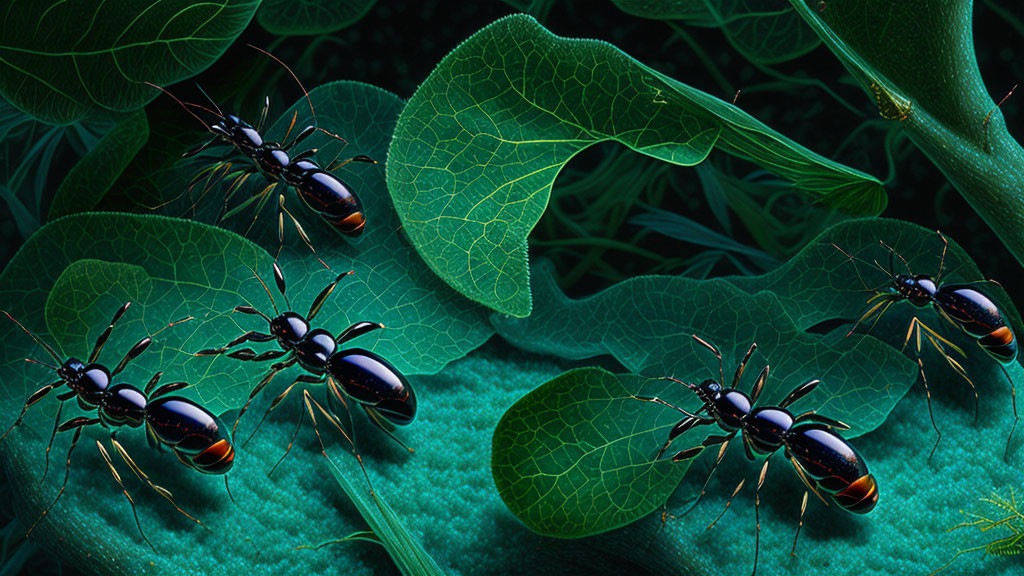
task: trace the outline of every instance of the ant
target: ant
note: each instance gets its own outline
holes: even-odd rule
[[[340,233],[353,237],[360,236],[365,226],[365,217],[361,202],[352,189],[331,172],[352,162],[378,163],[368,156],[358,155],[323,168],[311,158],[319,150],[310,149],[293,156],[288,155],[292,148],[316,132],[320,132],[347,144],[344,138],[317,126],[316,114],[309,95],[293,71],[279,59],[265,50],[249,45],[284,67],[302,89],[314,121],[289,141],[289,136],[297,119],[297,111],[293,116],[282,143],[265,141],[261,132],[269,110],[269,96],[265,100],[258,124],[254,127],[237,116],[223,113],[211,98],[213,109],[197,104],[183,102],[164,88],[148,82],[146,84],[167,94],[203,125],[214,137],[184,153],[183,158],[192,157],[215,145],[227,144],[235,148],[230,155],[197,174],[186,188],[190,191],[200,179],[207,175],[207,184],[203,194],[228,175],[234,163],[248,163],[247,167],[230,175],[234,178],[225,191],[224,205],[252,174],[261,173],[270,184],[222,217],[226,218],[255,201],[257,217],[277,186],[292,187],[307,206]],[[279,245],[284,246],[284,214],[288,216],[300,237],[326,269],[331,269],[317,253],[308,235],[295,217],[285,206],[285,197],[282,192],[278,197],[278,229]],[[204,121],[192,108],[215,115],[217,119],[213,124]]]
[[[323,328],[311,328],[311,324],[338,283],[352,271],[340,274],[317,295],[305,317],[291,310],[280,312],[266,282],[253,271],[269,298],[275,313],[273,318],[249,305],[238,305],[234,310],[240,313],[259,316],[267,322],[268,332],[248,331],[222,347],[200,350],[195,356],[226,355],[237,360],[257,362],[285,359],[272,365],[269,372],[253,389],[237,417],[232,430],[233,437],[242,417],[251,403],[279,372],[298,363],[307,373],[298,375],[286,389],[271,402],[249,439],[256,433],[271,411],[283,401],[297,384],[328,383],[328,398],[332,411],[338,401],[347,409],[346,397],[355,401],[365,412],[371,422],[408,451],[413,452],[392,433],[393,427],[409,425],[415,419],[417,403],[413,389],[404,376],[385,359],[370,351],[358,348],[340,349],[345,342],[385,327],[381,324],[363,321],[354,323],[335,337]],[[277,340],[279,348],[258,354],[250,348],[228,351],[246,342],[268,342]],[[284,275],[275,261],[273,271],[277,288],[289,309]],[[270,475],[285,458],[292,447],[290,442],[285,453],[271,470]],[[293,443],[302,423],[302,412],[292,438]],[[321,409],[337,427],[337,421]],[[304,392],[309,409],[308,392]]]
[[[754,407],[768,377],[769,366],[765,366],[757,378],[749,395],[736,388],[748,362],[758,344],[752,343],[737,368],[730,388],[723,388],[724,377],[722,355],[717,347],[693,334],[695,341],[712,352],[719,361],[720,382],[709,378],[698,385],[667,377],[663,378],[683,385],[695,393],[704,404],[693,413],[656,397],[633,397],[638,400],[662,404],[681,412],[686,417],[674,426],[655,459],[660,459],[676,437],[696,427],[715,424],[727,434],[707,436],[698,446],[675,453],[672,462],[682,462],[696,457],[708,446],[721,445],[717,458],[708,475],[698,500],[703,497],[711,477],[721,462],[728,446],[737,433],[741,434],[747,460],[754,461],[755,454],[766,457],[760,473],[755,494],[756,535],[753,575],[758,564],[760,524],[759,517],[760,490],[764,482],[771,456],[781,448],[806,487],[828,506],[821,492],[827,493],[838,506],[852,513],[865,514],[874,509],[879,497],[877,482],[862,457],[836,430],[848,430],[849,426],[839,421],[817,414],[813,409],[795,416],[786,408],[817,388],[821,380],[813,379],[800,385],[787,395],[778,406]],[[794,554],[808,499],[808,491],[804,491],[799,523],[790,555]],[[744,478],[734,490],[723,511],[706,529],[712,528],[722,517],[744,485]]]
[[[856,322],[847,334],[851,335],[861,323],[874,315],[873,328],[884,314],[894,303],[906,301],[918,309],[932,306],[942,319],[974,338],[982,349],[999,364],[1011,387],[1014,422],[1007,440],[1006,454],[1008,455],[1013,434],[1019,418],[1016,403],[1015,387],[1006,367],[1016,361],[1018,349],[1014,333],[1000,309],[990,298],[973,286],[980,284],[999,284],[992,279],[965,283],[942,283],[944,262],[949,245],[948,238],[936,231],[943,244],[937,275],[914,274],[905,258],[884,242],[879,242],[889,253],[888,270],[876,261],[869,263],[846,252],[833,243],[832,245],[852,262],[865,291],[873,294],[866,302],[870,307]],[[967,382],[975,395],[975,420],[978,414],[978,395],[976,387],[961,364],[946,351],[947,346],[966,359],[966,354],[961,348],[926,325],[915,315],[910,321],[903,345],[904,350],[913,336],[916,344],[916,359],[925,389],[930,419],[937,436],[935,443],[929,455],[929,461],[938,446],[942,435],[935,422],[931,404],[931,397],[921,355],[922,335],[945,359],[955,372]],[[889,280],[879,288],[869,288],[856,265],[857,260],[879,270],[888,276]],[[904,263],[907,274],[898,274],[894,272],[894,256]]]
[[[28,397],[16,421],[0,438],[0,442],[22,422],[27,410],[54,390],[66,385],[70,390],[57,396],[59,404],[53,430],[46,451],[45,479],[49,466],[49,453],[57,433],[75,430],[67,455],[63,484],[57,495],[27,531],[26,538],[62,497],[69,481],[71,457],[85,427],[97,425],[111,429],[110,440],[113,447],[137,477],[151,489],[170,502],[176,510],[200,525],[206,526],[179,507],[168,490],[153,483],[134,461],[116,437],[121,428],[145,427],[149,444],[158,450],[169,449],[184,466],[205,474],[225,474],[232,468],[235,450],[218,418],[199,404],[184,397],[166,395],[188,386],[187,382],[176,382],[156,387],[163,373],[157,371],[142,391],[133,385],[122,383],[111,385],[112,381],[132,361],[148,349],[155,334],[145,337],[132,346],[112,371],[96,362],[115,325],[132,303],[126,302],[115,314],[106,329],[99,335],[86,363],[73,356],[63,361],[53,348],[30,331],[7,311],[2,312],[42,347],[54,361],[55,365],[29,358],[24,360],[56,370],[58,380],[42,387]],[[131,506],[140,535],[155,550],[142,529],[133,499],[125,487],[106,448],[97,440],[97,447],[117,483]],[[59,424],[64,403],[74,397],[82,410],[96,411],[95,417],[77,416]],[[164,329],[192,319],[188,317],[171,323]]]

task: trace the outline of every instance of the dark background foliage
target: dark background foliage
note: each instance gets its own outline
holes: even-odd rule
[[[719,30],[626,16],[610,2],[559,0],[463,2],[380,0],[360,21],[331,35],[283,38],[268,33],[255,21],[215,64],[194,79],[223,107],[250,119],[257,116],[265,94],[282,109],[301,93],[285,72],[245,44],[264,47],[291,65],[308,89],[336,79],[362,80],[408,98],[446,54],[482,27],[507,14],[526,10],[557,35],[605,39],[652,68],[725,100],[734,99],[751,115],[814,151],[885,180],[890,202],[883,215],[941,230],[962,245],[986,275],[999,280],[1017,303],[1024,297],[1024,279],[1014,258],[934,165],[900,131],[898,124],[883,121],[831,52],[822,46],[795,60],[767,67],[752,64],[740,56]],[[813,222],[837,218],[747,165],[713,152],[710,164],[722,180],[741,183],[732,198],[751,197],[756,205],[772,204],[778,228],[769,234],[739,220],[736,213],[712,210],[708,198],[724,198],[708,181],[714,176],[709,170],[671,166],[628,152],[619,145],[600,145],[573,159],[555,185],[551,206],[531,236],[531,256],[553,259],[560,287],[574,297],[590,294],[621,280],[646,273],[684,274],[696,277],[759,273],[789,256],[818,231]],[[1024,78],[1023,9],[1017,0],[977,0],[974,15],[974,41],[982,74],[996,101]],[[99,209],[143,212],[150,178],[159,178],[156,166],[202,137],[199,125],[183,125],[179,108],[165,97],[147,106],[150,140],[100,205]],[[71,567],[56,565],[33,544],[16,546],[24,530],[14,522],[0,530],[2,573],[76,573]],[[53,191],[80,156],[73,143],[57,148],[47,170],[37,214],[47,214]],[[0,260],[6,265],[24,241],[26,217],[0,201]],[[9,136],[0,148],[0,178],[9,179],[21,153],[49,127],[35,126]],[[680,223],[658,225],[635,217],[658,209],[682,216],[707,228],[689,227],[688,242],[669,237]],[[1001,107],[1012,133],[1021,133],[1024,94],[1016,94]],[[708,255],[707,246],[718,233],[747,248]],[[174,88],[184,99],[200,101],[191,81]],[[12,518],[9,502],[0,508],[3,518]]]

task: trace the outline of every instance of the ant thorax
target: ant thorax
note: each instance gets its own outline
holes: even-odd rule
[[[100,403],[110,384],[111,376],[107,368],[98,364],[83,365],[79,360],[72,358],[65,363],[58,372],[67,383],[68,387],[75,391],[81,400],[87,404],[95,406]]]
[[[894,275],[890,290],[906,299],[913,305],[917,307],[924,307],[931,303],[938,288],[933,278],[927,275],[918,275],[914,276],[902,275]]]
[[[290,350],[294,347],[306,336],[310,329],[309,325],[304,317],[294,312],[288,311],[272,319],[269,325],[270,333],[275,337],[282,348]]]

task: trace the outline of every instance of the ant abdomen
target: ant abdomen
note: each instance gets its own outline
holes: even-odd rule
[[[412,422],[417,414],[416,398],[412,388],[401,373],[382,357],[370,351],[355,348],[341,351],[331,356],[327,365],[329,373],[342,387],[347,395],[366,407],[373,410],[393,425],[403,426]]]

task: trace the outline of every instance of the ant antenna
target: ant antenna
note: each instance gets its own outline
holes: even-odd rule
[[[190,107],[197,107],[201,109],[209,111],[208,109],[197,104],[188,103],[188,104],[182,101],[169,91],[164,88],[150,82],[144,81],[145,84],[159,90],[174,100],[187,112],[203,125],[206,130],[211,133],[218,134],[212,130],[209,124],[191,110]]]
[[[911,269],[907,260],[893,248],[885,243],[885,242],[880,240],[880,244],[885,248],[890,251],[890,263],[893,255],[894,255],[900,259],[906,267],[908,274],[913,275]]]
[[[30,331],[22,324],[17,320],[8,312],[4,310],[3,313],[12,321],[31,337],[37,344],[41,345],[52,358],[60,365],[62,361],[53,348]]]
[[[312,103],[309,93],[305,88],[295,73],[281,60],[269,52],[251,44],[247,44],[247,46],[264,54],[272,59],[283,67],[291,76],[296,82],[302,91],[312,114],[313,122],[316,130],[328,135],[343,142],[348,143],[345,139],[340,136],[320,127]]]
[[[275,301],[268,287],[259,275],[254,269],[250,267],[246,264],[246,267],[249,268],[254,277],[258,280],[268,296],[272,304],[272,306],[276,314],[280,313],[277,306]]]
[[[224,114],[216,103],[198,83],[195,83],[196,88],[200,91],[207,100],[212,104],[218,115],[222,116],[223,118]]]

